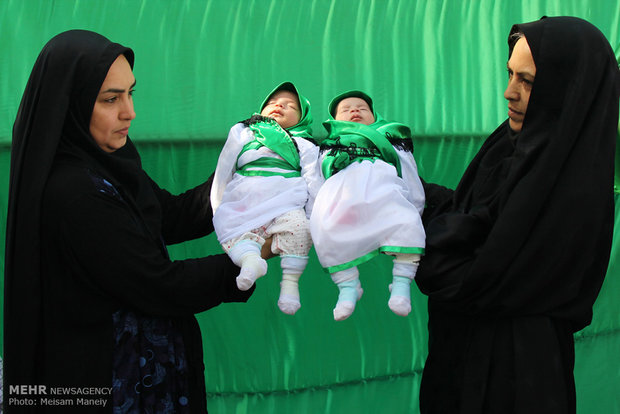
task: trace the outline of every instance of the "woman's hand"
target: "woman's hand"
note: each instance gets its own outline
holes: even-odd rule
[[[275,257],[276,255],[272,252],[271,247],[272,241],[272,237],[268,237],[270,238],[265,239],[265,242],[262,247],[261,252],[261,257],[266,260]]]

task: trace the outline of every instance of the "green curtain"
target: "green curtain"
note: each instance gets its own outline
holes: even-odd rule
[[[620,0],[530,0],[428,1],[394,0],[310,0],[298,3],[285,0],[40,0],[1,0],[0,9],[0,266],[3,270],[11,130],[29,72],[42,46],[55,34],[73,28],[91,29],[134,49],[136,56],[136,117],[130,133],[142,156],[145,169],[163,187],[177,193],[203,181],[212,171],[230,126],[251,114],[274,86],[290,79],[313,104],[315,135],[325,136],[321,121],[327,118],[327,103],[339,92],[358,88],[370,93],[380,114],[411,126],[415,134],[415,155],[424,179],[453,187],[487,135],[507,117],[503,92],[506,83],[507,35],[513,23],[535,20],[544,15],[572,15],[585,18],[600,28],[620,56]],[[426,298],[413,288],[413,313],[406,318],[395,316],[387,307],[391,267],[389,258],[380,257],[359,267],[365,293],[351,319],[336,323],[331,315],[338,291],[311,252],[311,261],[301,280],[302,309],[293,317],[281,313],[276,304],[280,282],[279,258],[270,259],[270,272],[258,282],[258,289],[247,304],[226,304],[197,316],[203,332],[209,412],[214,413],[338,413],[417,413],[418,389],[427,349]],[[576,335],[576,378],[579,413],[620,413],[620,300],[620,231],[616,230],[609,272],[595,308],[593,324]],[[170,248],[173,258],[197,257],[222,252],[213,235]],[[620,229],[620,203],[616,195],[616,223]]]

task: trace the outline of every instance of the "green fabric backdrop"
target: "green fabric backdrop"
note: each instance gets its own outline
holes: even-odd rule
[[[320,122],[327,118],[326,105],[335,94],[353,88],[366,90],[383,116],[409,124],[416,132],[415,153],[423,178],[453,187],[486,136],[506,117],[505,90],[506,35],[513,23],[535,20],[544,15],[573,15],[587,19],[600,28],[620,56],[620,0],[499,1],[327,0],[290,1],[284,0],[74,0],[0,0],[0,254],[0,269],[3,269],[11,130],[29,72],[42,46],[56,33],[73,28],[92,29],[135,49],[137,90],[135,97],[137,117],[130,130],[148,172],[162,186],[176,193],[201,182],[212,172],[229,127],[253,112],[273,86],[285,80],[293,81],[313,104],[315,135],[324,136]],[[417,413],[418,389],[426,352],[426,299],[414,288],[413,314],[406,318],[395,316],[387,307],[390,260],[383,256],[360,267],[365,293],[351,319],[336,323],[331,316],[338,290],[313,257],[301,281],[302,309],[293,317],[280,313],[276,304],[279,287],[279,258],[271,259],[269,273],[258,282],[258,288],[248,304],[226,304],[197,316],[203,331],[209,412],[214,413],[341,413]],[[620,231],[616,230],[611,263],[603,289],[595,307],[593,324],[576,335],[576,377],[579,413],[620,413]],[[196,257],[221,252],[214,235],[170,248],[174,258]],[[620,202],[616,195],[616,225],[620,230]]]

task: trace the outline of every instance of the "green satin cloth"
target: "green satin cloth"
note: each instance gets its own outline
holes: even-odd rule
[[[574,15],[591,21],[606,34],[620,59],[619,0],[588,2],[581,0],[482,0],[474,2],[443,1],[371,0],[348,1],[310,0],[292,6],[287,0],[226,2],[191,0],[181,2],[94,0],[90,1],[0,1],[0,38],[20,40],[0,42],[1,58],[0,141],[0,252],[4,251],[11,130],[30,70],[42,46],[55,34],[78,26],[94,30],[135,49],[138,90],[135,96],[136,117],[129,132],[141,154],[144,168],[161,187],[177,194],[204,181],[214,169],[227,133],[240,114],[253,112],[264,93],[283,79],[291,79],[314,104],[314,134],[325,136],[320,122],[328,118],[327,102],[340,91],[361,87],[371,93],[382,112],[416,129],[416,162],[423,179],[453,188],[484,140],[506,117],[506,102],[502,95],[506,86],[507,34],[514,23],[536,20],[543,15]],[[412,289],[413,312],[406,319],[394,315],[387,306],[387,284],[391,277],[391,259],[383,256],[361,265],[365,293],[351,319],[335,323],[331,310],[337,294],[313,252],[300,283],[302,307],[294,317],[281,313],[276,304],[282,274],[277,257],[269,260],[269,273],[258,281],[257,289],[247,304],[227,303],[197,315],[202,330],[209,413],[270,413],[335,414],[344,412],[418,414],[418,391],[428,343],[426,299],[416,288]],[[608,274],[595,306],[593,324],[576,335],[575,379],[579,414],[620,413],[620,317],[620,193],[616,197],[616,227]],[[173,260],[223,253],[215,235],[168,247]],[[617,144],[616,184],[620,190],[620,139]],[[4,254],[0,256],[0,276],[4,268]]]

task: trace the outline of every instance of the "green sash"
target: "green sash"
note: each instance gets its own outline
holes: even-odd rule
[[[373,161],[377,159],[381,159],[395,167],[399,176],[401,176],[400,160],[392,145],[385,136],[373,127],[358,123],[345,121],[328,120],[323,123],[328,132],[328,136],[321,144],[324,146],[333,147],[326,156],[321,167],[325,178],[329,177],[335,173],[345,168],[352,163],[367,160]],[[339,150],[337,146],[343,146],[349,148],[345,151]]]
[[[300,157],[297,149],[292,139],[282,127],[274,120],[270,119],[249,125],[249,128],[253,131],[255,139],[244,146],[238,157],[249,150],[254,150],[264,146],[268,148],[284,159],[282,160],[271,157],[263,157],[246,164],[236,171],[242,175],[257,175],[266,176],[281,175],[286,177],[299,176],[301,175]],[[264,168],[277,168],[286,170],[286,172],[265,171]]]

